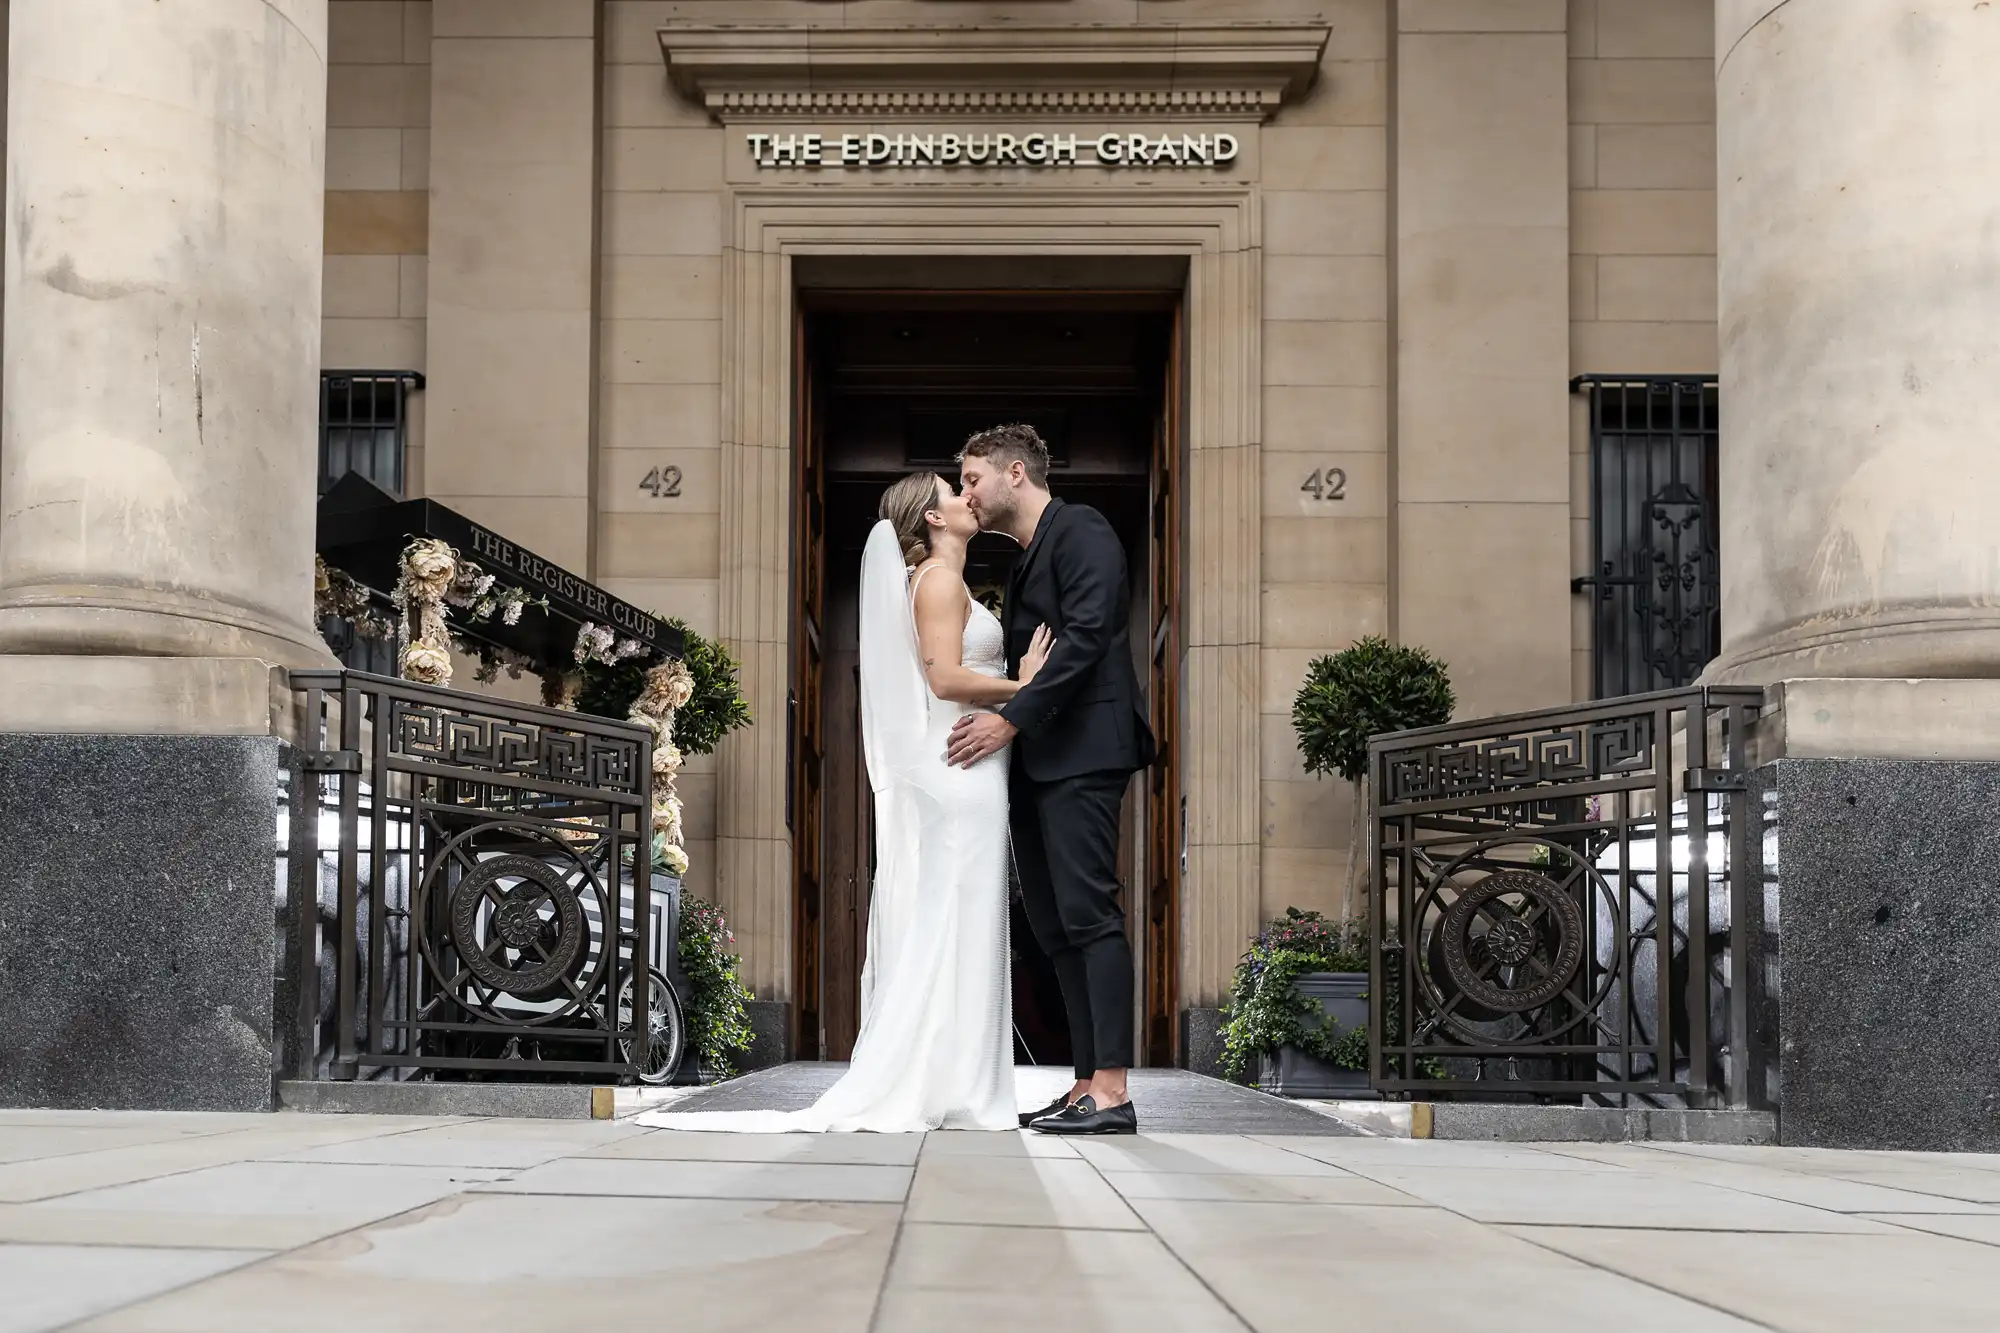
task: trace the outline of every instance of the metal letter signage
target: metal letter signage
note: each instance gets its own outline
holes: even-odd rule
[[[759,169],[1015,167],[1033,169],[1082,166],[1118,168],[1225,168],[1240,155],[1240,140],[1229,133],[1178,134],[1106,133],[1094,137],[1072,133],[842,133],[838,134],[758,132],[745,135],[751,159]]]

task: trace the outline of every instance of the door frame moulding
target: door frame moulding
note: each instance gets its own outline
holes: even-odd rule
[[[758,725],[727,740],[718,755],[717,889],[745,952],[745,980],[764,998],[792,1001],[792,843],[786,820],[786,706],[790,652],[794,261],[805,255],[1176,255],[1187,259],[1185,485],[1192,497],[1184,530],[1183,696],[1202,705],[1183,709],[1177,752],[1185,803],[1179,992],[1183,1006],[1216,1003],[1259,912],[1261,436],[1261,245],[1258,191],[1248,185],[1177,190],[1109,185],[1009,189],[931,183],[916,187],[743,189],[729,196],[724,257],[719,624],[722,637],[743,663],[743,678]]]

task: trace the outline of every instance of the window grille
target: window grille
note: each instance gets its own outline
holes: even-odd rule
[[[1718,382],[1714,376],[1582,376],[1572,382],[1572,392],[1588,394],[1590,410],[1590,571],[1572,580],[1573,592],[1590,596],[1593,698],[1608,698],[1680,687],[1693,683],[1719,651],[1720,605],[1717,522],[1719,426]]]
[[[409,393],[424,388],[424,376],[414,371],[324,370],[321,375],[318,492],[323,495],[351,470],[398,497],[404,495]],[[394,641],[361,636],[350,619],[329,618],[320,625],[323,635],[343,666],[390,677],[399,674]],[[394,613],[385,597],[375,597],[376,614],[389,617]]]
[[[404,494],[408,394],[424,387],[424,376],[414,371],[322,370],[320,398],[319,493],[323,494],[351,470],[399,497]]]

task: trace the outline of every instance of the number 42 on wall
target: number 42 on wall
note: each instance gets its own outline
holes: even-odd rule
[[[639,484],[639,488],[656,498],[680,498],[683,477],[682,470],[676,466],[668,465],[651,469]]]
[[[1335,467],[1314,470],[1300,487],[1301,491],[1319,501],[1344,501],[1347,476],[1343,469]]]

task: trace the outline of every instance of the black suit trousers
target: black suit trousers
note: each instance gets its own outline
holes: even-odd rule
[[[1076,1077],[1087,1080],[1099,1069],[1124,1069],[1133,1065],[1133,959],[1118,898],[1116,871],[1120,813],[1130,774],[1122,770],[1092,772],[1048,782],[1036,782],[1014,767],[1010,783],[1010,820],[1015,861],[1030,927],[1054,966],[1068,1015]]]

